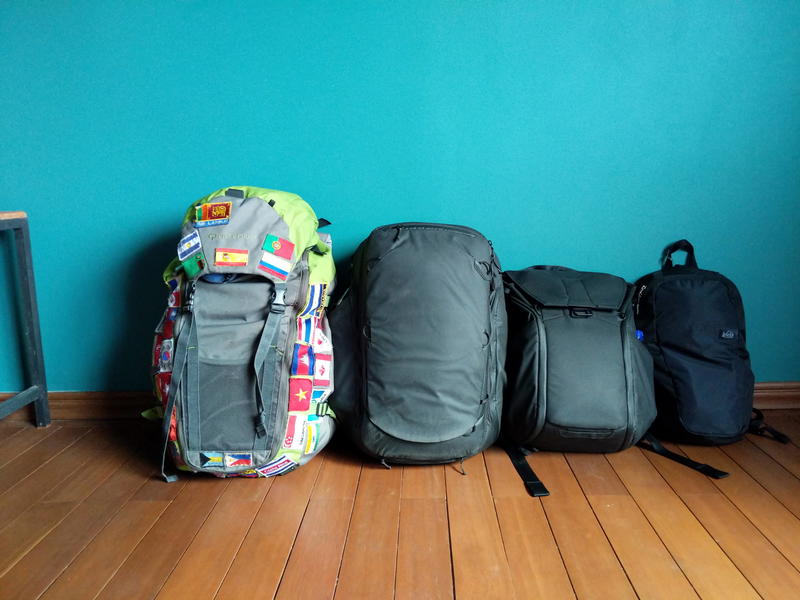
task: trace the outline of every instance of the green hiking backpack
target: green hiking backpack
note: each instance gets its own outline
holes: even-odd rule
[[[286,473],[307,462],[327,444],[334,431],[334,419],[327,400],[333,389],[333,349],[325,310],[334,285],[335,266],[332,258],[330,236],[318,232],[319,223],[311,207],[297,195],[263,188],[238,186],[218,190],[192,204],[185,215],[176,257],[164,270],[164,280],[170,290],[166,310],[156,330],[152,366],[154,389],[163,417],[162,477],[171,482],[177,477],[164,471],[167,451],[179,469],[228,476],[267,477]]]

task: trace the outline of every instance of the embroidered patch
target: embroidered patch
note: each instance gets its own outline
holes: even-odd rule
[[[174,331],[174,327],[178,312],[177,308],[168,308],[165,312],[164,317],[162,323],[162,333],[165,338],[169,338],[173,337]]]
[[[264,250],[258,268],[263,271],[277,278],[282,281],[286,280],[291,269],[291,261],[281,257],[276,256],[268,251]]]
[[[317,445],[317,425],[314,423],[308,423],[306,426],[306,438],[305,443],[304,454],[311,454],[316,451]]]
[[[294,347],[291,369],[291,375],[308,376],[312,376],[314,372],[314,353],[310,346],[297,343]]]
[[[227,202],[207,203],[196,206],[195,222],[194,225],[196,228],[212,226],[224,225],[229,223],[231,212],[232,202]]]
[[[189,278],[193,278],[204,269],[205,265],[203,252],[200,251],[190,256],[186,261],[181,263],[185,273]]]
[[[305,420],[295,415],[290,415],[287,424],[287,430],[283,445],[283,447],[288,449],[299,450],[304,446],[305,440]]]
[[[168,303],[167,301],[169,307],[181,307],[181,294],[180,277],[176,277],[168,281],[168,285],[170,289],[170,293],[168,297]]]
[[[316,318],[312,317],[313,318],[299,318],[297,321],[298,332],[297,341],[310,345],[312,344],[314,331],[315,329]]]
[[[314,382],[314,386],[325,387],[330,386],[330,374],[332,362],[332,354],[315,354]]]
[[[155,377],[155,381],[156,393],[160,401],[164,404],[167,402],[169,393],[169,388],[172,372],[158,372]]]
[[[225,248],[216,248],[214,265],[219,266],[247,266],[249,252],[248,250]]]
[[[331,393],[331,389],[313,389],[312,394],[312,401],[319,405],[325,403],[328,397]]]
[[[299,315],[299,316],[303,317],[315,314],[322,304],[327,288],[326,284],[313,284],[309,286],[308,298],[304,308]]]
[[[206,452],[200,454],[201,467],[224,467],[223,458],[223,453],[219,452]]]
[[[310,378],[296,377],[290,377],[289,384],[289,411],[297,411],[304,412],[309,410],[312,392],[312,382]]]
[[[271,234],[266,236],[262,249],[278,257],[291,261],[293,256],[294,244],[288,240]]]
[[[252,453],[225,453],[224,458],[226,467],[252,466]]]
[[[193,231],[192,233],[182,238],[179,243],[177,250],[178,257],[181,262],[196,252],[201,251],[201,240],[198,231]]]
[[[159,371],[163,372],[172,370],[173,358],[173,338],[163,339],[161,344],[159,356]]]
[[[332,343],[326,335],[321,327],[317,326],[314,332],[314,343],[313,345],[315,352],[326,352],[330,353],[332,350]]]
[[[268,477],[281,474],[289,471],[296,467],[296,463],[286,456],[279,457],[281,458],[276,459],[264,466],[256,469],[260,473],[264,476]]]

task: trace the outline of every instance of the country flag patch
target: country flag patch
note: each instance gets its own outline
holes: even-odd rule
[[[181,263],[193,254],[201,250],[201,241],[199,233],[197,231],[193,231],[192,233],[182,238],[179,243],[177,251],[178,257]]]
[[[332,361],[332,354],[316,354],[315,359],[314,377],[313,386],[326,387],[330,386],[330,380]]]
[[[200,454],[201,467],[224,467],[223,457],[223,453],[219,452],[205,452]]]
[[[281,458],[276,459],[264,466],[256,469],[263,476],[268,477],[281,474],[289,471],[296,467],[296,463],[286,456],[279,457]]]
[[[226,467],[252,466],[252,453],[225,453],[224,458]]]
[[[169,392],[169,388],[172,372],[158,372],[155,377],[155,384],[157,392],[157,395],[163,404],[167,403]]]
[[[325,403],[328,397],[331,393],[331,389],[314,389],[312,393],[312,401],[319,405]]]
[[[286,280],[291,269],[291,261],[273,254],[265,250],[259,263],[258,268],[282,281]]]
[[[216,248],[215,255],[215,260],[214,264],[217,266],[247,266],[248,261],[249,251],[241,249],[221,248]]]
[[[305,420],[295,415],[290,415],[287,424],[287,430],[283,445],[284,448],[295,450],[299,450],[304,446],[305,438]]]
[[[305,443],[304,454],[310,454],[316,451],[317,445],[317,425],[313,423],[308,423],[306,426],[306,438]]]
[[[314,353],[311,347],[303,344],[297,343],[294,347],[291,369],[291,375],[308,376],[312,376],[314,371]]]
[[[168,297],[168,307],[181,307],[181,287],[180,285],[181,281],[179,276],[168,281],[168,285],[170,289],[170,293]]]
[[[290,377],[289,384],[289,411],[295,411],[304,412],[309,410],[313,386],[311,378],[295,377]]]
[[[181,263],[183,267],[184,272],[189,278],[193,278],[204,269],[205,265],[204,259],[205,259],[203,252],[199,251],[191,256],[186,260]]]
[[[316,327],[316,317],[310,318],[298,318],[297,323],[298,332],[297,341],[311,346],[314,336],[314,331]]]
[[[231,212],[232,202],[227,202],[207,203],[196,206],[195,222],[194,225],[197,228],[211,226],[224,225],[229,223]]]
[[[169,338],[162,341],[159,353],[159,371],[163,372],[172,370],[173,358],[173,338]]]
[[[288,240],[271,234],[266,236],[262,249],[278,257],[291,261],[293,256],[294,244]]]
[[[304,308],[299,315],[302,317],[309,316],[315,314],[322,304],[325,296],[327,286],[324,284],[313,284],[309,286],[308,298]]]
[[[314,341],[313,345],[315,352],[325,352],[329,353],[333,350],[332,344],[330,340],[325,334],[322,328],[318,324],[315,329],[314,336]]]

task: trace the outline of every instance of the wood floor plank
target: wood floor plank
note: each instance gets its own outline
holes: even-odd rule
[[[73,428],[63,427],[44,438],[25,451],[19,454],[0,469],[0,493],[8,490],[36,471],[58,454],[73,444],[91,430],[87,428]]]
[[[540,500],[529,496],[507,455],[500,448],[492,447],[483,452],[502,536],[517,597],[526,599],[575,598],[574,592],[556,542],[546,517]]]
[[[719,448],[766,489],[789,510],[796,516],[800,518],[800,480],[747,439],[741,442]]]
[[[90,433],[29,477],[20,485],[13,488],[5,493],[16,497],[17,490],[28,496],[28,480],[36,481],[40,471],[49,472],[51,463],[61,463],[61,459],[75,453],[95,454],[94,459],[83,465],[80,473],[63,482],[14,518],[10,518],[0,537],[0,573],[4,573],[23,557],[28,550],[33,547],[63,521],[86,498],[111,475],[115,472],[126,459],[127,454],[112,446],[104,436],[98,438]]]
[[[415,600],[419,598],[428,598],[432,600],[452,600],[454,591],[452,574],[449,529],[447,515],[445,478],[443,465],[403,466],[402,471],[397,567],[395,579],[395,600]]]
[[[382,465],[371,463],[363,466],[344,551],[335,598],[342,600],[357,598],[385,599],[390,600],[394,597],[395,572],[397,560],[401,486],[403,470],[399,468],[387,469]]]
[[[58,425],[53,425],[43,428],[37,428],[33,426],[27,426],[17,433],[0,439],[0,469],[30,448],[62,428]]]
[[[797,417],[797,411],[785,412],[778,412],[768,411],[764,413],[765,415],[765,422],[790,438],[790,443],[796,446],[800,446],[800,421]]]
[[[58,577],[42,596],[40,600],[82,600],[95,597],[116,572],[169,505],[173,498],[164,498],[156,500],[144,500],[136,498],[143,492],[141,488],[91,541]],[[178,494],[184,485],[185,480],[168,486],[163,481],[158,481],[159,485],[172,493],[173,497]]]
[[[730,473],[729,477],[717,480],[706,478],[691,470],[682,469],[689,472],[684,476],[702,478],[710,485],[716,486],[783,555],[796,569],[800,569],[800,520],[719,448],[705,447],[681,446],[680,449],[691,458],[713,465]]]
[[[468,474],[463,476],[451,464],[445,470],[455,592],[458,599],[503,599],[516,598],[509,565],[506,556],[499,524],[490,489],[483,456],[480,454],[464,461],[463,468]]]
[[[158,592],[229,484],[231,480],[202,476],[190,479],[125,561],[97,597],[107,600],[121,599],[132,600],[153,598]]]
[[[763,598],[788,598],[794,595],[794,590],[800,589],[800,574],[785,557],[742,512],[715,484],[722,481],[709,478],[668,459],[649,453],[648,458],[727,555]],[[721,452],[714,448],[707,448],[716,452],[703,455],[702,460],[724,469],[736,464],[726,457],[725,463],[719,460]],[[734,486],[740,486],[743,480],[750,479],[741,469],[725,479],[733,480]],[[669,445],[670,450],[680,452],[679,448]],[[754,481],[749,482],[763,491]]]
[[[451,567],[451,556],[446,501],[441,498],[429,498],[412,497],[401,498],[397,566],[395,581],[395,600],[416,600],[422,598],[433,600],[451,600],[453,596],[453,581]]]
[[[294,600],[301,598],[327,599],[333,597],[361,470],[361,463],[350,456],[343,456],[336,453],[328,453],[301,525],[276,595],[279,600]]]
[[[551,495],[540,500],[556,540],[578,599],[636,598],[635,594],[622,566],[602,529],[563,454],[541,452],[527,457],[533,469],[549,489]]]
[[[771,439],[756,435],[749,434],[745,437],[795,476],[800,478],[800,447],[792,443],[788,444],[782,444]]]
[[[402,498],[446,499],[446,493],[444,469],[445,465],[427,465],[425,466],[409,466],[397,467],[402,469]]]
[[[314,484],[325,459],[323,454],[294,472],[275,479],[225,577],[217,596],[217,600],[236,600],[242,598],[273,598],[277,589],[296,536],[307,507]],[[252,567],[258,563],[258,570]]]
[[[607,455],[607,459],[626,488],[701,598],[759,598],[758,594],[738,569],[709,534],[703,525],[687,507],[638,448],[632,448],[625,451]]]
[[[18,562],[0,578],[0,600],[37,598],[64,569],[111,519],[125,502],[144,484],[150,473],[142,468],[139,459],[131,459],[109,477],[69,514],[69,518],[62,521]]]
[[[697,598],[698,596],[669,552],[616,474],[603,454],[569,454],[567,459],[591,506],[636,592],[641,598],[658,599]]]
[[[99,431],[92,431],[66,450],[61,452],[17,484],[0,495],[0,514],[8,515],[0,524],[0,531],[8,527],[27,510],[53,489],[58,489],[63,482],[71,483],[77,480],[83,480],[81,469],[86,463],[106,453],[112,447],[106,435]]]
[[[213,598],[217,592],[274,479],[241,479],[232,479],[219,500],[160,591],[157,597],[164,600],[198,600],[202,598]]]

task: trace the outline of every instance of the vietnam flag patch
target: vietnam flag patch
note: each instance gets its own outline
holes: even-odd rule
[[[226,248],[216,248],[215,255],[215,266],[246,266],[248,262],[249,250]]]
[[[290,377],[289,390],[289,402],[288,411],[299,411],[304,412],[309,410],[311,397],[313,389],[312,381],[310,378],[298,377]]]

